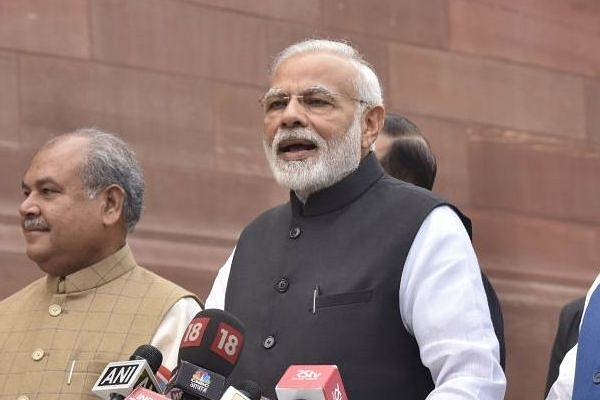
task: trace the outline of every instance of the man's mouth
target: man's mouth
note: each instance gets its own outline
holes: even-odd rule
[[[280,157],[287,161],[294,160],[299,160],[304,159],[314,154],[317,150],[317,145],[313,142],[309,140],[305,139],[287,139],[278,144],[277,148],[277,152]]]

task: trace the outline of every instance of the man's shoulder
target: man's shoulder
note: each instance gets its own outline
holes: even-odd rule
[[[21,302],[27,299],[36,294],[41,293],[45,290],[45,285],[46,277],[41,277],[22,288],[5,298],[0,301],[0,307],[5,307],[16,302]]]
[[[136,284],[143,285],[151,288],[152,296],[157,297],[168,297],[176,299],[184,297],[191,297],[199,302],[198,298],[195,294],[172,281],[142,266],[136,265],[133,269],[129,278]]]
[[[451,205],[450,202],[438,194],[429,190],[397,179],[386,174],[370,189],[372,195],[380,201],[384,200],[397,207],[398,202],[413,202],[422,205],[434,207],[438,205],[446,204]]]
[[[286,202],[273,207],[264,211],[252,220],[246,227],[246,229],[255,225],[274,222],[282,217],[291,215],[291,207],[290,202]]]
[[[584,307],[585,303],[585,296],[576,299],[568,303],[561,309],[560,316],[561,320],[571,320],[576,318],[580,319],[583,312]]]

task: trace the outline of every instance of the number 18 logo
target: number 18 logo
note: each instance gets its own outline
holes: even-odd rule
[[[235,364],[243,346],[244,337],[238,330],[223,322],[221,322],[218,327],[214,340],[211,346],[211,350],[232,364]]]
[[[183,336],[180,347],[193,347],[198,346],[201,342],[207,326],[210,319],[206,317],[192,319],[187,328]]]

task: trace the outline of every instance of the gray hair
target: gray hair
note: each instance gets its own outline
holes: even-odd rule
[[[296,55],[310,53],[327,53],[339,56],[349,60],[352,65],[357,69],[358,77],[353,83],[358,97],[369,105],[383,105],[383,98],[381,86],[378,78],[372,66],[364,59],[360,53],[349,44],[341,41],[337,41],[322,39],[309,39],[296,43],[286,48],[275,57],[270,69],[271,79],[275,72],[284,61]]]
[[[86,155],[79,171],[87,195],[92,198],[109,186],[114,184],[122,188],[125,194],[123,208],[123,217],[129,232],[132,232],[140,217],[143,206],[144,186],[143,172],[132,149],[120,138],[116,135],[96,128],[82,128],[67,134],[59,136],[48,142],[47,146],[60,141],[64,138],[73,137],[81,137],[89,139]]]

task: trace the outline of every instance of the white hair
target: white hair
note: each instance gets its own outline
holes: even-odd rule
[[[326,53],[339,56],[348,60],[356,69],[358,73],[358,78],[353,82],[358,98],[370,105],[383,105],[383,98],[381,86],[378,78],[371,65],[361,56],[359,52],[347,43],[340,41],[321,39],[307,39],[287,47],[276,56],[271,66],[270,74],[272,79],[274,73],[285,60],[297,55],[309,53]]]

